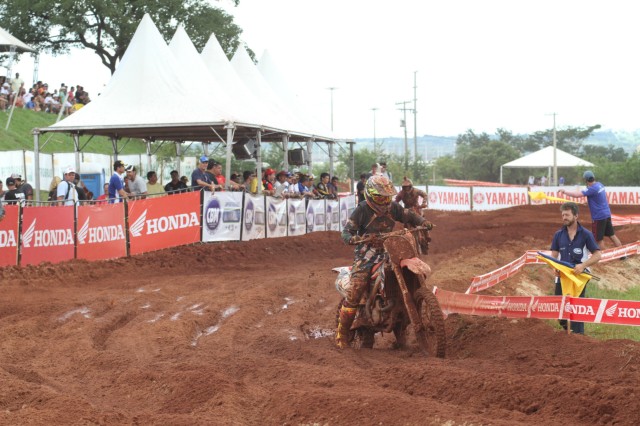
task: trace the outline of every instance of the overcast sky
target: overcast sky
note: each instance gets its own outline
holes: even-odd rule
[[[330,94],[328,87],[334,87],[334,130],[344,137],[374,137],[374,107],[377,138],[403,135],[397,102],[413,100],[414,70],[417,77],[418,134],[453,136],[470,129],[492,133],[499,127],[521,133],[552,128],[552,111],[557,113],[558,127],[600,124],[607,129],[639,129],[637,101],[640,97],[640,57],[636,51],[640,35],[636,1],[548,0],[481,0],[417,1],[339,0],[308,1],[302,0],[242,0],[236,9],[228,0],[213,3],[225,7],[244,31],[242,40],[260,57],[266,48],[301,99],[329,127],[331,119]],[[57,87],[60,83],[83,84],[90,93],[95,93],[108,81],[109,73],[93,53],[83,52],[56,59],[42,57],[39,77]],[[24,60],[16,67],[29,81],[33,71],[28,60]],[[413,118],[408,118],[409,137],[413,136]]]

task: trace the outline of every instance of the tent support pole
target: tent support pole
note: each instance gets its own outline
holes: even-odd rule
[[[203,151],[205,156],[209,157],[210,154],[209,143],[205,142],[203,142]]]
[[[118,141],[116,137],[110,137],[113,149],[114,157],[114,164],[118,159],[118,149],[117,144],[118,146]]]
[[[334,144],[333,140],[328,142],[329,160],[329,172],[332,178],[334,175],[334,149]]]
[[[33,132],[34,140],[34,163],[35,195],[35,199],[38,203],[40,200],[40,189],[41,185],[40,180],[40,160],[39,153],[40,155],[39,138],[40,132],[35,128]],[[25,177],[26,180],[26,174]]]
[[[226,155],[225,177],[227,185],[230,185],[231,165],[232,158],[232,154],[233,136],[235,127],[232,123],[228,123],[225,127],[227,131]]]
[[[77,173],[81,173],[80,166],[80,147],[79,134],[77,133],[72,134],[74,144],[75,164],[75,168]]]
[[[176,170],[178,171],[178,175],[181,176],[181,151],[182,143],[180,142],[176,142],[175,147],[176,147],[176,151],[177,165]]]
[[[147,164],[147,172],[150,171],[151,171],[152,162],[151,145],[151,140],[147,139],[146,141],[145,139],[146,144]]]
[[[261,153],[262,133],[261,129],[258,129],[256,135],[256,168],[257,190],[257,194],[260,195],[262,194],[262,155]]]
[[[503,168],[504,167],[500,166],[500,182],[502,185],[503,181]]]
[[[307,162],[308,170],[307,174],[308,174],[312,173],[313,163],[312,153],[313,145],[313,139],[309,139],[308,141],[307,139]]]
[[[283,147],[284,151],[283,162],[283,170],[284,170],[288,171],[289,167],[288,163],[288,159],[289,139],[289,134],[284,134],[283,137]]]

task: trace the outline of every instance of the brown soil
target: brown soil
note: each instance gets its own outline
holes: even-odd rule
[[[257,425],[368,424],[393,425],[637,424],[640,417],[640,400],[635,393],[640,379],[640,343],[626,340],[600,341],[588,336],[569,336],[546,322],[451,315],[447,320],[449,344],[446,360],[426,358],[414,350],[394,351],[390,336],[377,337],[375,350],[336,351],[332,339],[338,297],[331,268],[351,264],[351,249],[343,245],[335,232],[322,232],[294,238],[188,246],[109,262],[79,262],[0,270],[0,424],[58,424]],[[548,249],[553,232],[561,225],[558,206],[515,208],[489,213],[431,213],[430,218],[436,225],[429,257],[435,284],[449,290],[465,292],[472,278],[507,263],[530,249]],[[548,294],[551,289],[549,267],[530,266],[513,278],[488,290],[486,294]],[[626,288],[640,269],[640,261],[633,259],[597,265],[596,272],[612,288]],[[617,230],[623,243],[640,239],[640,226],[628,226]],[[617,207],[614,214],[636,214],[637,208]]]

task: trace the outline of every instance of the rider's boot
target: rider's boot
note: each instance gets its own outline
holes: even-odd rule
[[[337,329],[335,339],[336,346],[340,349],[344,349],[349,347],[349,337],[350,329],[355,317],[356,313],[356,308],[351,308],[344,306],[342,306],[339,312],[339,320]]]

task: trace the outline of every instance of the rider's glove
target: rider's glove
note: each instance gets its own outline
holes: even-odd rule
[[[362,241],[363,237],[357,235],[353,235],[349,240],[349,244],[353,245],[357,245],[358,244]]]
[[[434,226],[431,222],[427,221],[424,221],[421,225],[427,228],[427,230],[432,230]]]

